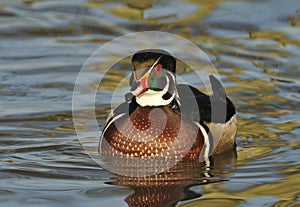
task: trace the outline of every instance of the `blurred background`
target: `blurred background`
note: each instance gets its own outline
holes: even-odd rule
[[[1,0],[0,5],[0,206],[186,206],[291,206],[300,206],[300,120],[300,5],[298,0],[210,0],[145,1],[49,0]],[[239,124],[237,139],[237,158],[230,155],[217,156],[214,166],[209,169],[210,179],[203,178],[203,169],[199,166],[189,166],[187,172],[180,172],[188,177],[165,177],[174,183],[149,180],[129,180],[110,173],[94,163],[82,148],[77,138],[72,121],[72,98],[75,81],[81,68],[89,56],[102,45],[116,38],[129,33],[150,30],[168,32],[190,40],[201,48],[209,57],[215,66],[230,97],[237,107]],[[97,102],[97,116],[101,128],[110,109],[111,98],[115,83],[124,79],[131,71],[130,60],[126,59],[107,74],[99,89],[106,96]],[[183,70],[181,74],[192,79],[192,74]],[[89,87],[99,87],[97,82]]]

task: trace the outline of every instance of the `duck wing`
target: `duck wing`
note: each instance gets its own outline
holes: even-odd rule
[[[178,84],[177,87],[178,96],[179,96],[181,112],[186,116],[192,119],[193,121],[211,123],[209,122],[220,123],[224,123],[230,120],[232,116],[234,116],[236,112],[235,107],[232,102],[227,96],[224,88],[219,80],[212,75],[209,76],[212,88],[213,94],[209,96],[203,93],[197,89],[189,85],[182,84]],[[200,120],[198,119],[200,115]]]

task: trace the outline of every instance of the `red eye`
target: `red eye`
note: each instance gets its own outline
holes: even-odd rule
[[[162,66],[163,65],[159,64],[157,66],[156,64],[155,70],[156,74],[161,74],[163,69],[162,70]]]

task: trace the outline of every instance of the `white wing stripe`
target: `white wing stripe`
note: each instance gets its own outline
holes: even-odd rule
[[[106,125],[104,129],[103,130],[102,135],[103,135],[109,126],[118,119],[125,115],[127,113],[124,113],[120,114],[111,119]]]
[[[204,143],[202,151],[203,150],[204,150],[203,157],[205,161],[209,160],[210,150],[210,146],[211,144],[207,133],[203,126],[200,125],[202,124],[195,122],[194,122],[199,128],[201,131],[203,135],[204,139]]]
[[[101,137],[100,135],[99,146],[99,151],[101,150],[101,146],[103,138],[104,135],[109,126],[118,119],[127,114],[125,113],[121,113],[123,114],[120,114],[111,119],[106,125],[102,132]]]

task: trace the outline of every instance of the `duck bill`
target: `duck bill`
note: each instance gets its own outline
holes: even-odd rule
[[[131,93],[136,97],[140,96],[141,95],[148,90],[148,80],[149,74],[147,71],[143,76],[142,78],[141,78],[137,81],[135,83],[137,87],[133,90],[131,90]]]
[[[133,99],[135,96],[135,98],[140,96],[146,92],[149,89],[148,84],[149,73],[147,71],[147,73],[143,75],[143,77],[138,80],[133,82],[130,92],[126,94],[126,100],[129,101]]]

